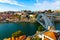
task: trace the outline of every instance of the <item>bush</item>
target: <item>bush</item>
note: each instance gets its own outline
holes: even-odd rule
[[[43,40],[41,38],[37,37],[36,37],[31,40]]]
[[[45,28],[41,26],[39,26],[37,31],[40,31],[41,32],[45,30]]]
[[[19,31],[14,32],[12,35],[12,37],[18,37],[24,35],[22,32],[22,31],[19,30]]]

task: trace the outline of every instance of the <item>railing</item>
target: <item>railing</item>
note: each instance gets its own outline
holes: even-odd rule
[[[55,40],[51,38],[50,37],[43,34],[41,36],[40,34],[38,35],[41,39],[42,37],[42,40],[44,40],[44,38],[48,38],[50,40]]]

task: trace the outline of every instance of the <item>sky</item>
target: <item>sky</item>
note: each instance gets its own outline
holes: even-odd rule
[[[26,10],[30,10],[34,11],[39,10],[49,10],[47,9],[56,10],[60,10],[60,0],[0,0],[0,11],[15,11]]]

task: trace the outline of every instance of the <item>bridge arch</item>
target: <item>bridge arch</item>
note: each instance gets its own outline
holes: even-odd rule
[[[40,24],[47,30],[52,28],[55,29],[53,24],[51,20],[48,18],[46,14],[41,13],[41,14],[38,15],[36,20],[38,20],[36,21]]]

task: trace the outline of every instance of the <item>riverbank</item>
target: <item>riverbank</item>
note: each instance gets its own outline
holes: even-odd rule
[[[54,21],[54,23],[60,23],[60,21]]]
[[[0,22],[1,23],[36,23],[34,22],[26,22],[23,21],[19,22]]]

